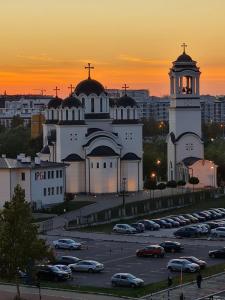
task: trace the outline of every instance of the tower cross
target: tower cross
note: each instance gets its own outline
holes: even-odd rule
[[[128,87],[125,83],[123,87],[122,85],[122,89],[124,89],[125,93],[126,96],[126,92],[129,87],[129,85]]]
[[[185,53],[185,48],[188,46],[186,45],[188,44],[184,43],[180,46],[183,47],[183,53]]]
[[[58,91],[60,91],[60,90],[56,85],[55,89],[53,89],[56,93],[56,97],[58,97]]]
[[[74,87],[75,88],[71,83],[70,86],[67,88],[70,89],[70,95],[72,95],[73,91]]]
[[[90,76],[90,70],[95,68],[93,66],[92,67],[90,63],[88,63],[88,66],[85,66],[85,69],[88,69],[88,79],[92,78]]]

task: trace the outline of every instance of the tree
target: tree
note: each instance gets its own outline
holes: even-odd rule
[[[21,126],[25,125],[24,124],[24,120],[18,115],[15,115],[12,119],[11,123],[11,127],[14,128]]]
[[[2,274],[0,275],[16,280],[17,286],[17,295],[15,299],[20,299],[20,292],[18,280],[18,270],[26,271],[30,265],[34,265],[36,261],[41,261],[46,258],[52,258],[52,251],[46,244],[44,240],[38,238],[37,226],[33,222],[30,204],[25,199],[25,192],[18,184],[14,190],[14,194],[11,201],[5,203],[4,207],[1,214],[0,225],[0,263]]]
[[[193,192],[194,190],[194,185],[197,185],[199,183],[199,179],[198,178],[193,176],[194,177],[190,177],[189,182],[189,183],[193,185]]]

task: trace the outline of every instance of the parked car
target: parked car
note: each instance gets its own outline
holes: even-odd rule
[[[193,216],[197,218],[199,222],[202,222],[206,221],[206,217],[204,217],[200,215],[197,213],[192,213]]]
[[[169,218],[177,222],[178,222],[179,226],[183,226],[186,225],[186,222],[185,222],[177,217],[178,216],[169,216]]]
[[[127,224],[117,224],[113,227],[112,231],[113,229],[113,232],[126,234],[132,234],[137,233],[137,230],[133,227]]]
[[[164,218],[163,219],[172,224],[173,227],[179,227],[180,225],[180,223],[170,218],[166,218],[168,217]]]
[[[140,223],[132,223],[131,226],[136,229],[137,232],[140,233],[144,232],[145,231],[145,227],[144,224]]]
[[[185,259],[193,263],[195,263],[199,265],[201,269],[204,269],[207,265],[208,264],[204,261],[197,258],[193,256],[183,256],[185,257],[180,257],[180,259]]]
[[[223,214],[212,209],[209,210],[209,211],[213,216],[215,219],[218,219],[223,217]]]
[[[173,227],[172,224],[163,219],[154,219],[151,221],[153,221],[159,225],[160,225],[161,228],[172,228]]]
[[[213,221],[208,221],[210,222],[205,223],[209,225],[210,229],[214,229],[220,227],[221,227],[220,224],[220,223]]]
[[[225,237],[225,227],[218,227],[211,230],[211,235],[217,237]]]
[[[72,264],[79,262],[81,259],[78,258],[73,256],[60,256],[62,257],[57,257],[55,261],[55,264],[69,265]]]
[[[200,221],[197,219],[197,218],[190,214],[185,214],[184,217],[189,219],[192,223],[196,223]]]
[[[117,273],[112,276],[111,281],[112,286],[124,286],[136,288],[134,287],[140,287],[144,285],[144,280],[136,277],[133,275],[129,273]]]
[[[204,223],[202,224],[193,224],[190,226],[189,227],[189,228],[193,228],[197,230],[200,234],[205,234],[209,233],[210,229],[210,226],[208,224]]]
[[[192,223],[190,219],[183,217],[185,216],[179,215],[178,217],[182,220],[186,222],[187,226],[188,225]]]
[[[165,252],[173,252],[171,253],[177,252],[181,252],[184,248],[181,243],[177,242],[169,241],[165,241],[161,243],[160,242],[160,246],[164,248]]]
[[[93,260],[82,260],[77,263],[73,264],[70,264],[69,267],[70,267],[72,271],[84,272],[88,272],[92,273],[96,272],[100,272],[104,270],[104,266],[103,264]]]
[[[199,229],[192,227],[185,227],[181,228],[174,232],[175,237],[179,238],[188,237],[195,237],[199,235]]]
[[[58,240],[53,241],[53,244],[56,249],[71,249],[69,250],[81,249],[82,244],[71,239],[60,239]]]
[[[214,218],[208,213],[200,211],[199,213],[198,211],[198,215],[199,215],[205,218],[205,220],[210,220]]]
[[[137,222],[144,224],[146,230],[158,230],[160,229],[160,225],[159,225],[154,222],[150,220],[144,219],[145,220],[141,220]]]
[[[65,265],[58,264],[54,266],[56,267],[60,270],[67,273],[70,279],[72,279],[72,272],[71,268],[66,265]]]
[[[67,272],[62,271],[58,268],[56,266],[50,265],[40,265],[42,266],[37,266],[37,270],[36,275],[39,280],[57,281],[61,281],[69,279],[69,276]]]
[[[158,257],[164,257],[165,253],[165,252],[164,248],[159,245],[151,245],[147,246],[141,249],[139,249],[136,251],[136,255],[139,257],[147,256]]]
[[[221,248],[216,250],[212,250],[208,252],[209,256],[209,257],[214,258],[225,258],[225,247],[223,248]]]
[[[167,265],[167,269],[171,271],[180,271],[182,270],[184,272],[196,272],[200,270],[199,264],[193,263],[185,259],[173,259],[169,261]]]

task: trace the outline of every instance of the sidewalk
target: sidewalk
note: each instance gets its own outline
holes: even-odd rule
[[[168,296],[168,290],[156,293],[155,294],[142,297],[142,299],[149,300],[179,300],[179,298],[182,291],[183,293],[185,298],[183,299],[188,300],[199,300],[204,297],[209,296],[213,294],[221,292],[225,290],[225,272],[219,275],[215,275],[205,279],[203,278],[202,284],[202,288],[200,289],[197,288],[196,282],[189,284],[184,285],[170,290],[169,297]]]
[[[75,292],[71,292],[62,290],[46,289],[41,289],[41,299],[44,300],[121,300],[125,298],[123,298],[110,296],[95,294],[90,294]],[[12,300],[13,298],[16,294],[16,287],[13,285],[8,285],[0,284],[0,300]],[[22,297],[26,300],[40,300],[38,288],[34,287],[21,287],[21,297]]]

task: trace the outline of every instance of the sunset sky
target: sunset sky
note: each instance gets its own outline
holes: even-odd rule
[[[46,89],[46,94],[54,94],[53,88],[57,85],[60,89],[59,95],[64,98],[69,92],[68,87],[71,83],[75,85],[87,77],[87,71],[83,68],[87,62],[93,63],[95,67],[92,76],[108,88],[120,88],[125,82],[133,89],[145,88],[149,89],[152,95],[164,95],[169,93],[168,71],[172,61],[182,52],[180,45],[185,41],[188,46],[187,51],[201,68],[201,93],[220,94],[225,94],[225,0],[190,0],[186,1],[176,0],[6,0],[0,0],[0,9],[1,13],[0,22],[0,94],[6,90],[7,94],[20,93],[38,93],[38,89]]]

